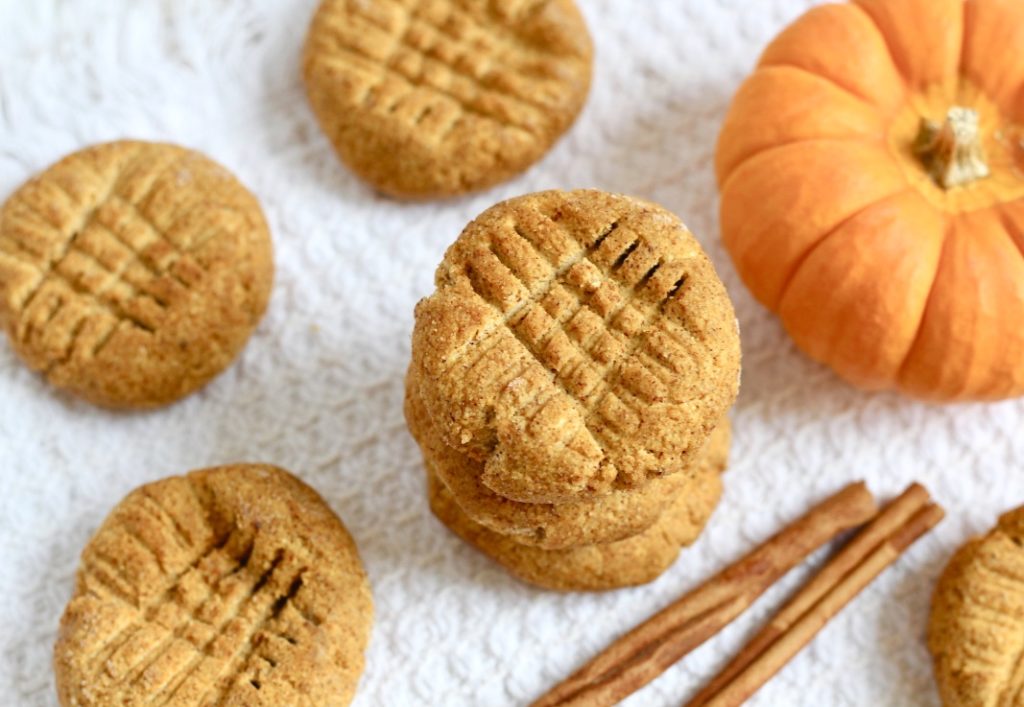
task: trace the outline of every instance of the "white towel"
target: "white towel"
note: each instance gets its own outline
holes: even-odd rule
[[[864,478],[885,497],[920,479],[948,509],[951,516],[848,607],[751,705],[937,705],[924,638],[931,587],[954,546],[993,523],[998,512],[1024,501],[1024,404],[930,407],[898,397],[856,392],[797,352],[776,321],[746,293],[720,243],[712,162],[716,134],[731,96],[769,38],[812,3],[807,0],[581,0],[598,49],[592,95],[578,123],[545,160],[521,177],[488,192],[446,202],[408,205],[377,197],[337,162],[311,116],[300,82],[299,52],[315,0],[12,0],[0,3],[0,199],[60,156],[88,144],[125,136],[177,142],[204,151],[230,168],[261,198],[275,238],[278,276],[269,313],[236,365],[197,395],[167,409],[145,414],[111,414],[56,394],[0,344],[0,704],[54,705],[51,649],[81,548],[118,498],[145,481],[215,463],[252,459],[284,465],[315,486],[343,518],[357,540],[373,584],[378,616],[356,705],[505,705],[535,698],[613,638],[738,556],[819,499],[851,480]],[[599,595],[558,595],[524,586],[446,531],[428,513],[418,452],[405,430],[400,406],[414,303],[432,289],[433,268],[466,222],[496,200],[544,188],[592,186],[654,199],[680,214],[710,252],[736,303],[744,340],[743,391],[734,415],[736,437],[724,498],[706,533],[664,576],[649,586]],[[802,576],[797,572],[732,626],[629,701],[628,705],[677,705],[720,666]]]

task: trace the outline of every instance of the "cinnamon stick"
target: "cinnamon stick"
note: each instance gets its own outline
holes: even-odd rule
[[[851,600],[904,552],[913,542],[937,524],[944,515],[943,509],[931,503],[927,490],[914,483],[899,497],[887,506],[872,523],[863,530],[809,583],[805,586],[714,680],[688,703],[686,707],[737,707],[752,695],[790,660]]]
[[[710,580],[659,612],[615,642],[566,680],[536,701],[533,707],[552,707],[566,705],[612,705],[648,683],[735,618],[780,577],[818,548],[843,531],[862,524],[876,514],[878,506],[862,481],[848,486],[816,506],[804,516]]]

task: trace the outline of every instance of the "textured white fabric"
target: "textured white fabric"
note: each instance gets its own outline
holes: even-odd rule
[[[313,121],[299,81],[299,50],[315,0],[0,0],[0,196],[65,153],[94,142],[127,136],[172,141],[200,149],[229,166],[261,198],[275,237],[278,279],[268,315],[237,364],[202,392],[170,408],[147,414],[111,414],[56,394],[0,347],[0,704],[54,705],[50,652],[81,547],[114,503],[139,483],[200,466],[239,460],[270,461],[294,470],[323,493],[356,537],[372,582],[378,614],[357,705],[496,705],[525,702],[557,681],[615,636],[737,556],[821,497],[854,478],[866,478],[879,495],[893,494],[914,478],[925,482],[950,511],[950,518],[872,586],[751,702],[755,705],[937,705],[924,639],[929,593],[951,549],[1024,498],[1024,404],[930,407],[897,397],[856,392],[796,352],[776,321],[745,292],[719,243],[712,161],[715,137],[731,95],[767,40],[811,3],[806,0],[581,0],[598,48],[594,87],[582,119],[546,160],[525,175],[487,193],[449,202],[409,205],[377,197],[337,163]],[[443,529],[428,512],[418,454],[404,427],[400,405],[414,303],[431,289],[433,268],[466,221],[498,199],[544,188],[591,186],[653,198],[682,215],[713,256],[736,302],[744,340],[743,391],[734,415],[736,438],[724,499],[704,536],[669,572],[647,587],[598,595],[560,595],[525,587]],[[633,705],[677,705],[719,666],[801,577],[798,573],[776,588],[749,614],[627,703]]]

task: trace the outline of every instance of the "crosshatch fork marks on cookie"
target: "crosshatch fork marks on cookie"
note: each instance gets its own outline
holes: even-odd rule
[[[182,297],[203,275],[203,267],[192,254],[192,249],[184,250],[169,237],[178,221],[163,229],[146,210],[156,191],[167,188],[165,177],[180,166],[183,154],[141,166],[138,152],[105,174],[98,173],[86,160],[79,160],[81,181],[73,191],[55,178],[41,179],[32,187],[48,200],[48,207],[62,213],[55,223],[30,196],[23,199],[11,218],[18,218],[17,239],[7,233],[0,241],[0,257],[16,261],[15,268],[27,268],[36,273],[35,281],[13,305],[23,311],[22,337],[42,342],[63,340],[62,355],[52,355],[45,368],[48,372],[71,357],[85,332],[91,334],[91,347],[85,354],[96,357],[120,326],[129,326],[151,335],[162,325],[168,306]],[[80,195],[92,191],[99,197],[88,204]],[[177,213],[177,198],[169,213]],[[124,178],[131,177],[131,194]]]
[[[478,296],[502,313],[501,319],[449,359],[446,368],[449,373],[471,349],[479,354],[465,366],[468,371],[487,361],[493,353],[508,345],[508,333],[528,355],[512,358],[512,365],[492,375],[496,380],[513,381],[527,375],[536,364],[551,372],[559,389],[579,406],[583,429],[569,425],[559,444],[580,448],[577,435],[584,434],[603,449],[619,444],[623,428],[640,417],[640,407],[668,396],[673,377],[680,372],[664,349],[671,338],[679,342],[678,350],[690,351],[692,335],[684,325],[665,315],[665,307],[678,295],[687,278],[687,262],[668,259],[617,219],[599,232],[580,241],[564,230],[562,236],[573,243],[562,254],[546,253],[520,223],[514,222],[492,237],[488,249],[474,253],[465,266],[465,275]],[[519,401],[528,428],[558,391],[536,385],[527,399]],[[558,223],[537,212],[551,228],[562,229]]]
[[[987,534],[969,542],[957,551],[940,577],[933,596],[929,632],[929,646],[935,658],[935,672],[941,696],[949,704],[1019,705],[1024,697],[1024,548],[1024,511],[1017,509],[1002,516],[997,526]]]
[[[996,590],[992,605],[987,604],[983,596],[971,596],[970,602],[964,605],[967,610],[990,611],[988,615],[980,619],[975,613],[972,623],[981,627],[984,636],[986,626],[995,626],[1004,640],[997,641],[998,646],[989,646],[999,652],[994,668],[1003,673],[1003,686],[998,704],[1019,705],[1024,697],[1024,640],[1020,639],[1024,625],[1020,620],[1020,600],[1008,600],[1009,597],[1020,597],[1024,591],[1024,577],[1016,571],[1021,569],[1019,562],[1007,561],[1008,558],[981,554],[976,560],[977,569],[987,586]],[[993,616],[1001,616],[1003,621],[1008,620],[1013,624],[1007,637],[1007,627]],[[1005,639],[1011,636],[1015,638],[1013,642]]]
[[[89,663],[93,679],[99,682],[109,681],[148,695],[148,704],[173,704],[182,691],[194,692],[198,686],[206,695],[199,703],[214,700],[239,679],[260,682],[248,675],[255,659],[275,668],[277,660],[259,649],[272,639],[290,648],[299,644],[281,618],[286,609],[293,609],[301,621],[316,625],[318,620],[295,604],[309,564],[292,549],[279,548],[258,566],[254,558],[256,538],[234,532],[223,537],[212,537],[206,546],[189,547],[195,558],[181,571],[167,579],[166,587],[145,604],[130,604],[131,618],[96,650]],[[158,515],[155,507],[149,506],[143,522],[160,525],[163,538],[183,537],[180,527],[166,511]],[[106,592],[102,583],[91,585],[105,601],[125,602],[122,592]],[[133,531],[134,541],[145,544],[144,531]],[[158,549],[149,547],[154,562],[158,561]],[[87,562],[84,572],[93,570]],[[129,581],[122,577],[119,584]]]
[[[281,468],[257,464],[239,464],[200,470],[150,483],[133,491],[114,508],[83,551],[74,594],[63,615],[54,653],[56,683],[62,705],[111,705],[331,704],[348,702],[361,671],[372,618],[372,600],[356,547],[340,520],[315,491]]]
[[[385,113],[404,113],[407,106],[411,123],[419,125],[439,143],[467,114],[509,130],[536,132],[550,120],[546,106],[535,98],[538,92],[555,90],[546,84],[556,79],[545,54],[536,51],[501,25],[499,20],[483,23],[455,3],[421,0],[411,3],[350,3],[347,22],[332,20],[325,23],[333,43],[318,59],[356,80],[360,87],[350,101],[361,106],[373,99]],[[509,78],[509,71],[530,79],[531,86]],[[417,90],[425,91],[431,98],[416,95]]]

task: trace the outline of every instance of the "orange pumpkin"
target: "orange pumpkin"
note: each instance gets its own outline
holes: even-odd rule
[[[895,388],[915,396],[939,401],[997,399],[1024,394],[1024,0],[860,0],[816,7],[792,24],[765,50],[757,68],[737,93],[721,134],[716,157],[723,239],[745,282],[758,300],[778,315],[799,347],[856,385],[870,389]]]

